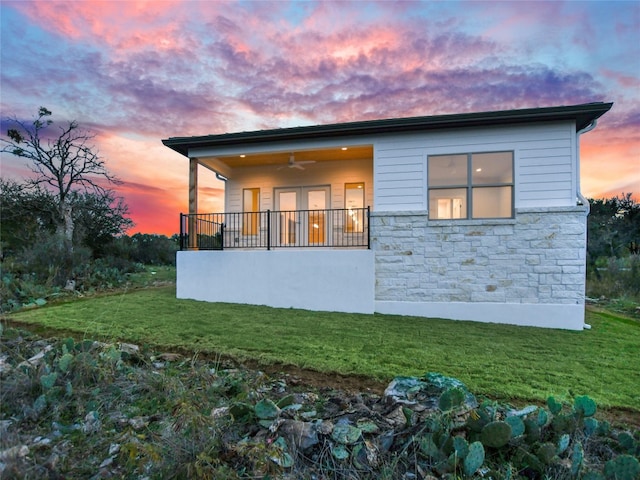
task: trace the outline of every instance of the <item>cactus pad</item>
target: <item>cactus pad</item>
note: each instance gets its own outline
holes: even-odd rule
[[[485,453],[483,445],[479,442],[473,442],[469,447],[468,453],[464,460],[463,468],[466,476],[471,476],[483,465],[485,457]]]
[[[438,405],[440,410],[444,412],[452,410],[461,406],[465,399],[465,392],[460,388],[456,387],[454,388],[450,388],[444,391],[440,396]]]
[[[525,425],[521,418],[517,416],[509,416],[504,421],[510,425],[512,430],[511,435],[512,437],[516,437],[524,434],[525,430]]]
[[[640,463],[637,458],[631,455],[624,454],[610,460],[605,464],[604,471],[607,480],[637,480],[640,476]]]
[[[499,448],[505,446],[510,440],[512,433],[512,428],[508,423],[500,421],[496,421],[488,424],[484,427],[481,433],[481,441],[483,445],[494,448]]]
[[[538,458],[544,465],[548,465],[552,463],[554,458],[556,454],[556,446],[552,443],[548,442],[541,445],[538,449],[536,453]]]
[[[562,405],[561,403],[556,401],[556,400],[553,396],[549,396],[547,400],[547,405],[549,409],[549,410],[553,415],[557,415],[562,409]]]
[[[576,397],[574,401],[574,411],[579,415],[585,417],[589,417],[593,416],[596,412],[596,404],[594,400],[589,397],[585,395]]]
[[[582,445],[580,442],[574,443],[574,445],[571,457],[571,473],[573,477],[577,477],[582,467],[583,462],[584,458],[584,453]]]

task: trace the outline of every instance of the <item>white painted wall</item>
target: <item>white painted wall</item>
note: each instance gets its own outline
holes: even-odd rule
[[[473,321],[488,323],[495,323],[572,330],[584,330],[584,305],[550,304],[504,303],[480,302],[473,303],[457,302],[418,302],[396,301],[375,301],[375,312],[386,314],[404,315],[454,320]]]
[[[307,249],[197,251],[181,251],[177,253],[177,297],[204,301],[263,305],[282,308],[298,308],[310,310],[362,313],[374,313],[374,254],[372,250]]]

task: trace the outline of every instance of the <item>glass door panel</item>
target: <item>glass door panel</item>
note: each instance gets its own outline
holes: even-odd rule
[[[276,201],[276,210],[280,212],[278,221],[279,225],[279,243],[282,245],[296,245],[296,214],[298,199],[298,189],[277,190]]]
[[[276,216],[275,243],[285,246],[299,246],[322,245],[326,243],[330,231],[326,209],[329,203],[330,193],[330,186],[322,186],[320,187],[304,187],[278,188],[274,189]]]
[[[326,241],[326,225],[325,218],[326,214],[327,188],[321,188],[319,189],[306,189],[308,215],[307,230],[308,242],[310,245],[315,244],[324,244]]]

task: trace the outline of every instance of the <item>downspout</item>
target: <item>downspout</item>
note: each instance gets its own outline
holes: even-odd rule
[[[596,127],[597,123],[595,118],[591,123],[581,130],[577,131],[577,143],[576,141],[577,157],[576,167],[577,169],[577,184],[576,193],[578,198],[583,205],[586,205],[587,210],[585,215],[588,216],[590,212],[590,205],[588,201],[581,192],[580,183],[580,135],[588,132],[592,130]],[[591,330],[591,325],[584,322],[583,327],[584,330]]]
[[[577,131],[577,142],[576,146],[577,152],[577,189],[576,193],[578,198],[583,205],[586,205],[587,209],[586,215],[588,216],[590,212],[590,205],[588,201],[581,192],[580,181],[580,135],[588,132],[594,129],[597,125],[597,120],[593,120],[591,123],[581,130]]]

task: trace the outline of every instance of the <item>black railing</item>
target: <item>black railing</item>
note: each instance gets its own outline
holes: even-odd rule
[[[299,247],[370,248],[370,233],[369,229],[370,207],[355,209],[339,209],[249,212],[196,214],[181,214],[180,231],[180,250],[198,249],[203,250],[218,250],[232,248],[263,249]]]

